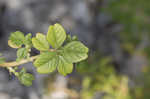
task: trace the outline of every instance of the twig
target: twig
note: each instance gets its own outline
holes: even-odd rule
[[[15,61],[11,62],[7,62],[0,64],[0,67],[13,67],[21,65],[26,63],[31,62],[37,58],[39,56],[37,55],[38,56],[33,56],[27,59],[24,59],[18,62]]]

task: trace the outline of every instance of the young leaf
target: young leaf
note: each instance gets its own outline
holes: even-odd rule
[[[14,44],[13,44],[11,40],[8,40],[8,45],[12,48],[20,48],[22,46],[18,46]]]
[[[31,47],[32,45],[32,39],[31,38],[32,34],[30,33],[26,35],[25,38],[24,43],[27,47],[27,45]]]
[[[47,39],[49,43],[52,47],[56,49],[60,47],[63,43],[66,38],[66,33],[63,27],[59,24],[55,24],[55,25],[49,27],[47,35]]]
[[[39,50],[42,51],[47,51],[49,49],[49,45],[46,39],[45,35],[41,34],[42,33],[38,33],[37,32],[36,37],[32,38],[32,42],[34,47]]]
[[[75,36],[71,37],[71,35],[67,35],[66,42],[67,43],[74,41],[78,41],[78,38]]]
[[[20,61],[22,59],[26,58],[28,54],[28,50],[25,48],[19,48],[17,51],[17,57],[16,61]]]
[[[57,68],[59,73],[65,76],[69,73],[71,73],[73,69],[73,64],[71,63],[67,63],[64,58],[65,57],[59,56],[59,59]]]
[[[32,84],[33,79],[34,81],[34,76],[32,74],[28,73],[24,73],[21,75],[19,75],[19,79],[21,82],[23,84],[27,86],[31,86]]]
[[[64,45],[63,52],[63,56],[67,62],[71,63],[75,63],[83,60],[87,58],[88,57],[87,52],[88,54],[88,48],[80,42],[78,41],[73,41],[71,42],[65,46]]]
[[[22,47],[20,46],[23,44],[24,38],[25,38],[23,33],[19,31],[18,31],[11,33],[9,40],[10,40],[9,43],[10,46]]]
[[[19,73],[21,75],[27,72],[25,68],[23,67]]]
[[[66,40],[67,43],[72,41],[71,35],[67,35]]]
[[[77,36],[73,36],[72,39],[72,41],[78,41],[78,40]]]
[[[35,59],[34,66],[37,67],[37,71],[40,73],[48,73],[53,72],[56,68],[57,64],[58,60],[57,62],[57,57],[56,52],[46,52],[42,53],[36,60]]]

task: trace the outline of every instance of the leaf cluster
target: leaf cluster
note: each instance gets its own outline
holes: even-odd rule
[[[67,74],[72,72],[73,67],[73,63],[75,63],[83,60],[87,58],[88,48],[80,42],[78,41],[72,41],[63,46],[63,44],[66,39],[66,33],[62,26],[58,24],[56,24],[54,25],[49,27],[48,31],[46,36],[40,33],[38,33],[37,32],[36,37],[32,38],[32,42],[34,47],[41,52],[40,56],[35,60],[34,65],[39,73],[48,73],[53,72],[57,67],[58,72],[63,75],[67,75]]]
[[[71,37],[70,35],[67,35],[65,30],[60,24],[56,23],[56,24],[49,26],[47,34],[45,35],[42,33],[37,33],[35,37],[34,36],[33,38],[31,33],[29,33],[26,35],[25,36],[23,32],[18,31],[11,33],[10,37],[9,38],[8,45],[13,48],[16,48],[17,50],[17,57],[16,62],[18,62],[18,63],[23,60],[26,60],[31,61],[32,56],[30,55],[31,53],[31,48],[33,48],[37,49],[40,53],[40,55],[37,55],[37,57],[33,63],[38,73],[45,74],[47,74],[53,72],[57,69],[59,73],[65,76],[73,71],[73,63],[76,63],[86,59],[88,56],[88,48],[83,44],[79,41],[78,41],[76,36]],[[9,69],[13,71],[21,82],[23,84],[29,86],[32,84],[32,80],[34,80],[34,78],[32,74],[27,73],[25,69],[23,69],[19,72],[16,73],[15,69],[13,68]]]

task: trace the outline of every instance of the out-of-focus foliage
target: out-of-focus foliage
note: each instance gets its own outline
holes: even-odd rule
[[[128,50],[130,53],[134,53],[132,52],[136,50],[134,49],[141,44],[140,43],[144,41],[145,38],[149,39],[150,37],[150,8],[149,3],[150,5],[150,0],[109,0],[108,3],[107,7],[104,8],[103,11],[109,13],[112,17],[113,21],[123,25],[123,29],[119,34],[123,42],[122,44],[124,49]],[[133,90],[130,92],[133,92],[132,99],[149,99],[150,97],[149,90],[150,92],[150,69],[149,67],[146,67],[145,69],[144,67],[144,71],[140,77],[137,77],[135,83],[134,88],[130,89]],[[145,54],[142,55],[146,55],[148,60],[150,60],[150,46],[145,46],[144,50],[141,51]]]
[[[125,48],[131,51],[131,50],[133,51],[135,47],[139,44],[144,37],[149,35],[150,33],[150,14],[150,5],[149,7],[150,1],[148,0],[108,0],[108,5],[103,10],[112,16],[112,18],[114,21],[123,25],[123,29],[121,33],[120,32],[121,37],[121,41],[122,39],[124,43],[124,48]]]
[[[78,72],[80,72],[83,77],[82,84],[82,88],[80,93],[81,97],[81,99],[94,99],[94,96],[101,95],[100,97],[103,99],[149,99],[150,97],[150,68],[148,67],[144,68],[143,73],[139,76],[130,82],[134,83],[135,84],[129,86],[129,78],[125,76],[118,74],[115,70],[114,65],[111,61],[111,57],[107,57],[101,56],[100,57],[98,53],[92,53],[86,61],[80,63],[77,67]],[[107,0],[107,4],[106,5],[102,10],[106,13],[112,16],[113,23],[121,24],[121,26],[123,26],[122,30],[118,33],[121,41],[122,49],[127,51],[127,52],[131,54],[135,52],[137,47],[142,46],[140,45],[144,42],[145,38],[146,40],[150,38],[150,8],[149,3],[150,5],[150,0]],[[144,46],[141,51],[142,51],[142,55],[146,56],[149,61],[150,59],[150,46]]]
[[[132,91],[133,93],[132,97],[133,95],[133,99],[149,99],[150,97],[149,90],[150,92],[150,68],[149,67],[145,67],[144,69],[143,67],[143,72],[141,76],[135,79],[137,80],[135,81],[136,83],[134,87],[134,88],[131,89],[131,93]]]
[[[80,93],[81,97],[81,99],[94,99],[95,96],[100,95],[101,99],[149,99],[150,97],[149,90],[150,92],[150,68],[146,67],[143,71],[140,76],[139,76],[130,82],[135,83],[130,85],[129,84],[129,78],[120,74],[118,74],[115,70],[114,65],[111,60],[113,59],[110,57],[101,56],[100,57],[98,53],[92,53],[86,61],[80,63],[77,67],[78,72],[80,72],[83,77],[82,84],[82,88]],[[150,37],[150,8],[149,3],[150,5],[150,0],[107,0],[107,6],[105,6],[102,10],[112,16],[113,23],[115,23],[119,24],[123,26],[122,30],[118,33],[121,41],[122,49],[127,51],[131,54],[135,52],[137,47],[138,47],[143,43],[145,39],[149,39]],[[141,51],[145,54],[141,54],[145,56],[146,56],[149,61],[150,59],[150,47],[148,46],[144,46]]]
[[[112,61],[111,57],[107,57],[101,56],[97,53],[95,53],[91,55],[90,54],[88,60],[82,62],[77,65],[77,71],[81,74],[83,78],[82,83],[82,88],[80,92],[80,95],[81,99],[93,99],[95,96],[100,95],[101,98],[104,99],[149,99],[150,97],[149,90],[150,92],[150,68],[148,67],[144,67],[142,71],[143,71],[141,75],[134,79],[132,83],[135,83],[131,86],[130,84],[129,86],[129,79],[127,76],[121,75],[116,72],[114,67]]]
[[[95,56],[90,56],[90,58],[86,61],[80,63],[77,67],[78,67],[77,69],[81,74],[85,76],[83,79],[82,84],[82,89],[80,93],[82,99],[93,99],[93,96],[95,96],[97,92],[98,93],[102,94],[102,99],[131,99],[129,94],[128,85],[128,78],[124,76],[119,76],[115,71],[110,57],[101,57],[97,56],[98,54]]]

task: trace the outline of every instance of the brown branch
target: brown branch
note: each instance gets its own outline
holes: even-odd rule
[[[26,63],[31,62],[37,58],[39,56],[37,55],[38,56],[33,56],[28,59],[24,59],[18,62],[15,61],[11,62],[7,62],[0,64],[0,67],[13,67],[21,65]]]

